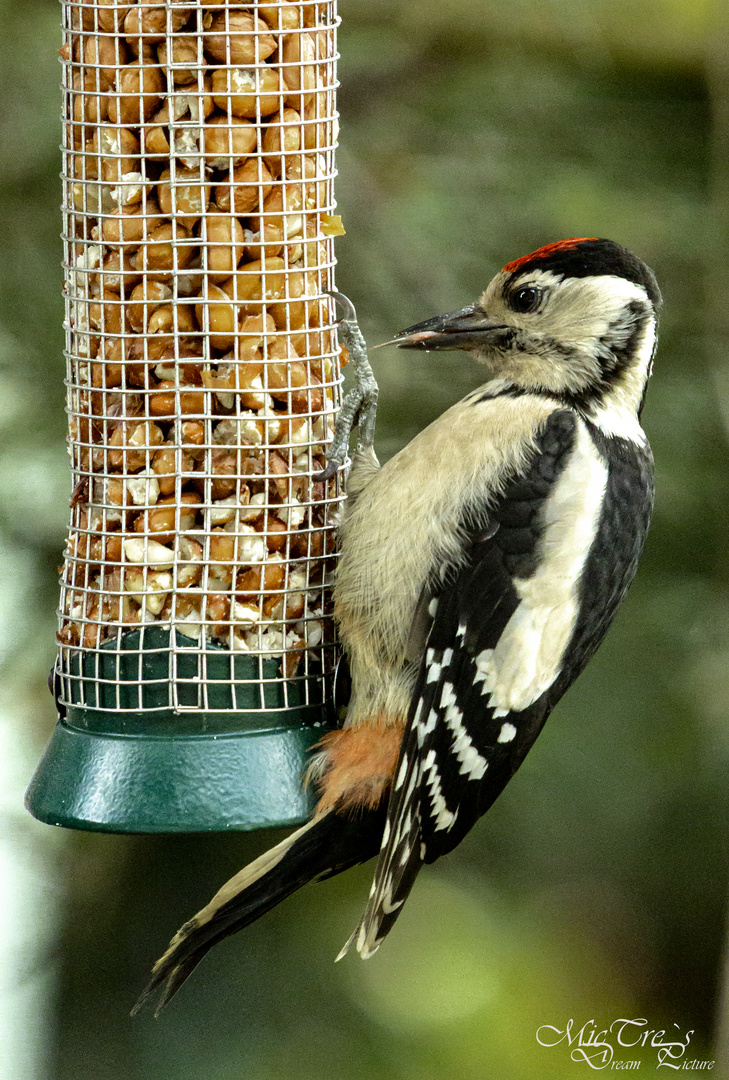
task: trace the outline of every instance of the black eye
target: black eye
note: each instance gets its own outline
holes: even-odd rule
[[[522,313],[529,313],[535,311],[539,305],[542,295],[542,290],[534,286],[525,286],[514,291],[510,296],[508,300],[509,305],[515,312]]]

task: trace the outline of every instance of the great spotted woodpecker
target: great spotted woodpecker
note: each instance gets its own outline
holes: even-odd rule
[[[330,455],[329,474],[345,457],[352,422],[359,423],[359,441],[349,477],[334,598],[339,635],[351,670],[352,689],[345,726],[324,736],[310,772],[320,796],[313,819],[234,877],[173,938],[141,1000],[161,988],[159,1011],[213,944],[251,922],[299,887],[379,855],[366,911],[340,956],[353,944],[363,958],[371,957],[393,925],[421,867],[453,849],[494,801],[520,765],[552,709],[599,646],[635,572],[652,510],[652,458],[639,418],[654,355],[660,294],[652,271],[616,242],[581,237],[551,244],[502,268],[475,305],[411,326],[394,340],[401,348],[468,350],[488,371],[488,382],[454,405],[381,468],[372,448],[376,388],[351,304],[339,327],[359,374],[358,387],[346,398]]]

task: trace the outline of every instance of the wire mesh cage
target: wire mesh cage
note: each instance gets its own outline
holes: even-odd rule
[[[40,818],[88,827],[143,830],[242,827],[295,820],[306,812],[299,777],[302,755],[325,723],[336,650],[328,602],[340,481],[316,482],[339,402],[341,379],[333,309],[333,237],[343,232],[334,207],[337,15],[334,2],[222,3],[63,1],[63,173],[68,439],[74,488],[61,585],[55,688],[62,722],[30,788],[28,806]],[[266,754],[284,755],[289,771],[265,766]]]

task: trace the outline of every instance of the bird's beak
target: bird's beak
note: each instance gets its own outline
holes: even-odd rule
[[[437,316],[403,330],[396,338],[384,344],[395,344],[403,348],[430,350],[465,349],[477,349],[496,344],[506,328],[501,324],[492,319],[481,309],[474,304],[460,310]]]

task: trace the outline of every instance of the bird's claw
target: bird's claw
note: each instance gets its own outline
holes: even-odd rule
[[[342,322],[351,322],[356,324],[357,320],[356,310],[353,304],[349,298],[340,292],[333,290],[328,290],[325,294],[332,297],[343,312],[342,316],[335,325],[338,325]]]
[[[344,464],[347,457],[351,430],[356,425],[359,430],[358,452],[370,449],[373,442],[378,388],[367,357],[366,344],[357,323],[356,309],[348,297],[338,291],[331,291],[327,294],[333,297],[343,314],[336,324],[349,353],[357,384],[345,397],[336,420],[334,434],[327,456],[325,468],[311,478],[315,482],[321,482],[332,478]]]
[[[333,458],[328,458],[325,467],[318,473],[312,475],[312,480],[314,483],[325,482],[333,478],[336,474],[343,463]]]

